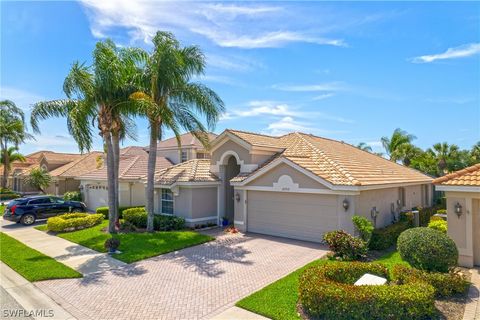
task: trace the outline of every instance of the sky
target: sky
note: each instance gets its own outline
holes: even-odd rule
[[[72,63],[76,61],[91,63],[91,54],[96,42],[109,38],[122,46],[134,46],[152,50],[151,38],[157,30],[172,31],[183,45],[198,45],[208,58],[205,75],[196,79],[214,89],[224,101],[227,110],[213,131],[219,133],[228,128],[277,135],[295,131],[305,132],[354,144],[365,142],[378,152],[382,151],[380,137],[390,135],[396,127],[416,135],[415,144],[424,149],[444,140],[468,149],[480,139],[480,2],[276,2],[199,2],[160,2],[124,0],[110,1],[83,0],[75,1],[30,2],[1,1],[1,48],[0,99],[10,99],[23,108],[28,116],[32,104],[40,101],[63,98],[62,85]],[[79,152],[76,143],[68,134],[65,119],[57,118],[41,122],[41,134],[19,148],[23,154],[47,149],[62,152]],[[148,124],[145,119],[137,118],[137,141],[125,140],[122,145],[148,145]],[[96,137],[94,147],[97,151],[102,149],[101,138]]]

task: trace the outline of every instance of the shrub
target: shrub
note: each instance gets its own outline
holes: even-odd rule
[[[299,283],[299,293],[300,301],[305,311],[315,318],[332,319],[423,319],[431,317],[435,314],[434,299],[434,290],[432,286],[424,282],[416,281],[409,282],[410,278],[401,285],[394,285],[356,286],[352,284],[365,273],[370,273],[389,279],[388,270],[383,266],[377,263],[345,262],[337,262],[308,268],[302,273]]]
[[[69,213],[50,218],[47,221],[47,230],[55,232],[64,232],[82,229],[90,227],[99,224],[103,221],[103,215],[99,214],[77,213]]]
[[[397,243],[397,248],[402,259],[410,263],[410,265],[418,269],[429,271],[446,272],[452,267],[456,266],[458,258],[458,251],[454,241],[445,234],[431,228],[419,227],[404,231],[399,237]]]
[[[428,283],[434,287],[436,296],[439,297],[446,297],[461,293],[465,293],[470,284],[464,275],[459,273],[453,272],[446,273],[428,272],[400,265],[396,265],[393,270],[393,279],[399,284],[410,283],[416,281],[423,281]]]
[[[436,209],[432,207],[428,207],[424,208],[418,208],[419,214],[419,224],[421,227],[425,227],[427,226],[429,222],[431,217],[436,213]]]
[[[435,221],[445,221],[442,217],[438,216],[434,216],[436,215],[432,216],[430,219],[430,222]]]
[[[432,218],[429,224],[428,223],[428,228],[431,228],[439,231],[445,234],[447,234],[447,230],[448,226],[447,227],[447,222],[440,218],[440,220],[432,220]]]
[[[369,248],[373,250],[383,250],[389,248],[395,244],[400,234],[407,229],[412,227],[413,224],[412,216],[405,215],[402,217],[401,215],[400,221],[396,223],[386,226],[386,227],[373,230],[371,239],[369,244]]]
[[[342,230],[338,230],[329,232],[324,235],[324,240],[328,245],[330,250],[333,252],[333,256],[342,260],[348,261],[357,260],[363,259],[366,255],[367,251],[367,246],[365,242],[361,239],[353,236]]]
[[[66,192],[63,196],[64,200],[69,201],[82,201],[82,196],[80,192],[76,191],[71,191],[73,192]]]
[[[447,210],[445,209],[439,209],[435,212],[438,214],[447,214]]]
[[[108,219],[109,217],[109,211],[108,207],[99,207],[96,209],[96,213],[102,214],[104,215],[104,219]],[[123,218],[123,211],[127,210],[125,209],[138,208],[143,208],[145,207],[137,206],[130,206],[128,207],[119,207],[119,219]]]
[[[371,221],[364,217],[356,215],[352,216],[352,221],[354,225],[359,233],[362,240],[366,242],[368,244],[370,241],[374,227]]]
[[[154,220],[154,229],[157,230],[162,231],[181,230],[185,228],[185,219],[181,217],[162,215],[155,215]],[[146,228],[147,224],[147,213],[144,208],[130,208],[123,211],[123,217],[124,221],[133,225],[138,228]]]
[[[0,193],[0,200],[10,200],[15,199],[21,197],[19,194],[13,193]]]
[[[104,244],[105,249],[110,250],[108,251],[114,252],[119,248],[120,244],[120,239],[111,237],[113,238],[111,238],[107,239]]]

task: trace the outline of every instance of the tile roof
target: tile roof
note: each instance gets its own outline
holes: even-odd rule
[[[180,138],[182,147],[190,147],[194,146],[200,148],[204,148],[200,141],[190,133],[187,133],[180,135]],[[177,138],[174,137],[161,141],[158,142],[157,149],[160,150],[166,148],[177,148],[178,144],[176,139]],[[212,133],[208,133],[208,135],[209,141],[213,141],[217,136],[216,134]]]
[[[25,162],[16,161],[11,164],[11,168],[10,172],[19,175],[24,175],[28,174],[31,170],[35,168],[39,168],[40,161],[44,156],[48,163],[55,164],[67,164],[82,158],[84,155],[79,154],[63,153],[59,153],[51,151],[44,151],[42,150],[29,154],[25,156],[26,160]],[[3,174],[3,165],[0,165],[0,174]]]
[[[285,158],[331,183],[335,185],[361,186],[396,183],[427,182],[431,182],[431,178],[415,170],[393,162],[355,147],[347,143],[297,132],[278,137],[269,136],[233,130],[227,130],[231,133],[251,144],[257,146],[268,146],[282,148],[281,152],[268,161],[281,157]],[[233,181],[242,181],[262,168],[265,164],[250,174],[237,176]]]
[[[454,172],[438,178],[433,181],[434,184],[444,185],[459,186],[480,186],[480,163],[455,172]]]
[[[99,161],[98,163],[98,158],[103,156],[103,152],[94,151],[84,155],[80,158],[67,164],[55,169],[49,172],[52,177],[76,177],[94,170],[98,169]]]
[[[145,147],[137,146],[130,146],[120,149],[120,155],[142,155],[147,154]]]
[[[135,180],[140,179],[147,175],[148,161],[148,154],[146,153],[143,155],[134,155],[126,156],[124,155],[120,157],[119,168],[119,179],[130,180]],[[99,169],[91,171],[80,176],[77,178],[84,180],[92,179],[97,180],[107,180],[107,169],[105,165]],[[163,157],[157,157],[156,166],[156,171],[164,169],[172,165],[172,163],[167,159]]]
[[[61,153],[51,152],[44,152],[43,155],[49,164],[50,163],[66,163],[77,160],[83,157],[83,155],[81,154]]]
[[[217,176],[210,172],[210,159],[193,159],[188,161],[172,166],[166,169],[160,171],[155,174],[155,183],[163,185],[170,185],[176,182],[214,182],[219,181]]]

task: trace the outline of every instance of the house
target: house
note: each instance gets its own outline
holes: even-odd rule
[[[8,185],[9,187],[18,192],[38,192],[40,191],[30,186],[24,182],[24,178],[35,168],[41,168],[47,172],[51,172],[62,167],[78,160],[85,156],[80,154],[62,153],[47,151],[39,151],[34,153],[33,153],[26,156],[26,161],[22,162],[16,161],[11,164],[11,170],[9,174]],[[78,188],[73,188],[66,191],[73,191],[78,190]],[[3,165],[0,170],[3,177]],[[49,189],[54,190],[53,187]]]
[[[455,242],[459,251],[459,265],[467,267],[480,266],[480,163],[464,169],[448,174],[433,181],[436,191],[445,191],[447,214],[448,230],[448,234]]]
[[[179,148],[177,139],[175,137],[164,140],[159,142],[157,146],[157,156],[166,158],[174,164],[176,164],[187,161],[193,159],[207,159],[210,157],[210,153],[202,144],[197,138],[190,133],[185,133],[180,136],[181,147]],[[216,135],[212,133],[208,133],[209,141],[213,141],[216,137]],[[148,151],[148,146],[144,149]]]
[[[317,242],[321,241],[323,233],[336,229],[343,229],[353,233],[354,229],[351,219],[355,213],[372,219],[377,227],[382,227],[391,223],[400,211],[418,206],[430,206],[432,199],[431,178],[417,171],[395,163],[342,142],[297,132],[277,137],[234,130],[226,130],[211,143],[211,160],[194,159],[157,172],[155,178],[155,213],[184,216],[189,224],[200,224],[219,221],[224,216],[240,230]]]
[[[145,194],[145,187],[142,178],[147,175],[148,159],[148,153],[141,147],[128,147],[120,150],[119,173],[119,206],[144,206],[146,201]],[[84,201],[90,210],[94,210],[99,207],[108,205],[107,169],[105,164],[100,168],[80,175],[75,178],[79,183]],[[163,157],[157,157],[156,166],[156,170],[161,170],[172,165],[170,161]]]
[[[67,192],[72,191],[79,191],[80,181],[75,178],[98,168],[102,166],[104,154],[103,152],[94,151],[83,155],[78,159],[51,171],[49,173],[52,178],[52,184],[45,190],[49,194],[62,195]]]

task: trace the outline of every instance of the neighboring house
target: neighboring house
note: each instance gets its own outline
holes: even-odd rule
[[[142,206],[146,204],[145,189],[142,179],[147,173],[148,155],[141,147],[128,147],[121,150],[119,166],[119,206]],[[94,210],[99,207],[108,205],[107,169],[105,165],[100,168],[89,172],[76,177],[79,182],[84,201],[89,209]],[[170,161],[162,157],[157,157],[156,170],[161,170],[172,165]]]
[[[433,182],[437,191],[444,191],[446,197],[448,230],[448,234],[455,242],[459,251],[459,265],[466,267],[480,266],[480,163],[472,166],[436,179]]]
[[[37,192],[41,191],[30,186],[24,182],[24,178],[29,175],[32,169],[37,168],[41,168],[47,172],[51,172],[63,166],[67,165],[84,157],[86,155],[65,153],[60,153],[49,151],[39,151],[28,155],[27,154],[25,162],[19,162],[17,161],[12,163],[12,168],[9,175],[8,184],[9,187],[18,192]],[[3,166],[1,166],[1,172],[3,175]],[[74,190],[66,190],[69,191],[76,191]]]
[[[204,148],[201,142],[190,133],[185,133],[180,136],[181,148],[179,148],[177,139],[175,137],[158,142],[157,149],[157,157],[164,157],[170,160],[173,164],[177,164],[183,162],[193,159],[210,159],[210,152]],[[212,141],[216,138],[216,135],[212,133],[208,133],[209,140]],[[148,151],[148,146],[144,149]]]
[[[301,133],[293,133],[277,137],[232,130],[226,130],[211,143],[211,160],[192,160],[156,173],[156,213],[181,215],[191,224],[201,224],[209,222],[219,222],[225,215],[239,230],[311,241],[320,242],[324,233],[336,229],[343,229],[353,233],[354,229],[351,219],[354,214],[362,215],[371,218],[372,212],[376,217],[376,227],[382,227],[391,223],[393,218],[397,218],[400,211],[419,206],[430,206],[432,199],[431,178],[417,171],[395,163],[342,142]]]
[[[53,182],[45,191],[49,194],[62,195],[66,192],[73,191],[79,191],[80,181],[74,178],[100,168],[103,164],[103,159],[104,155],[103,152],[94,151],[83,155],[78,159],[60,167],[49,172],[52,178]]]

